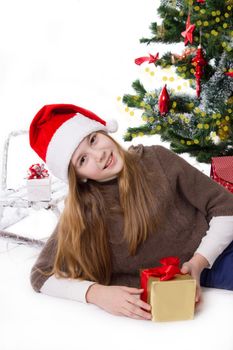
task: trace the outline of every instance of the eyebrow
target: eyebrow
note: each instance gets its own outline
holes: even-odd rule
[[[88,145],[89,143],[89,141],[93,133],[89,134],[86,138],[85,136],[84,140],[87,140]],[[78,157],[75,162],[75,166],[76,166],[80,158],[82,157],[83,153],[83,151]]]

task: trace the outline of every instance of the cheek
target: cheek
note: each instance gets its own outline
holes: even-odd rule
[[[95,174],[100,172],[101,170],[97,165],[95,161],[90,161],[86,169],[90,174]]]
[[[120,172],[123,168],[123,160],[120,156],[118,162],[118,171]]]

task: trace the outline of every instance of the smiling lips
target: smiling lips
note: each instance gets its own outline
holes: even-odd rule
[[[113,155],[111,151],[110,157],[109,157],[107,162],[104,168],[105,169],[109,167],[113,162]]]

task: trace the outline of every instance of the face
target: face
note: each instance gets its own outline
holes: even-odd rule
[[[90,179],[98,181],[105,181],[114,177],[119,174],[123,167],[123,161],[114,142],[104,134],[96,132],[94,132],[83,139],[73,154],[71,160],[72,164],[73,164],[80,179]]]

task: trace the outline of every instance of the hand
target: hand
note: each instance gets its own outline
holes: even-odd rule
[[[195,279],[196,279],[196,291],[195,302],[197,303],[201,301],[202,299],[200,283],[200,274],[199,269],[197,269],[189,260],[182,265],[181,272],[185,274],[188,273]]]
[[[201,289],[200,282],[200,275],[202,271],[205,267],[209,266],[209,263],[206,258],[204,258],[201,254],[197,253],[191,258],[191,259],[183,264],[181,270],[182,273],[188,273],[195,279],[196,279],[197,284],[196,291],[195,303],[202,301]]]
[[[86,300],[98,306],[108,312],[114,315],[125,316],[136,319],[142,319],[147,320],[151,319],[151,312],[150,314],[151,306],[140,299],[140,295],[143,291],[143,289],[134,288],[122,286],[106,286],[98,284],[93,284],[89,289],[86,295]]]

